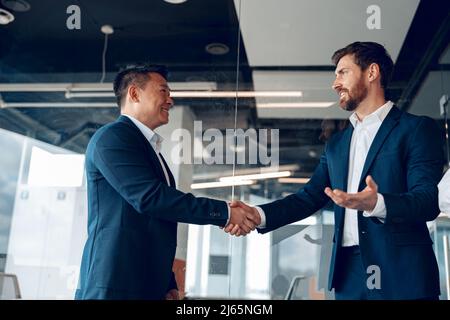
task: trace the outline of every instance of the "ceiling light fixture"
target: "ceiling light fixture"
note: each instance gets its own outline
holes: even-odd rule
[[[67,91],[74,92],[103,92],[108,91],[112,93],[113,89],[113,83],[95,83],[0,83],[0,92],[63,92]],[[173,90],[205,90],[209,91],[217,89],[217,82],[169,82],[169,87]]]
[[[288,177],[292,175],[293,174],[289,171],[283,171],[279,172],[270,172],[257,174],[243,175],[225,177],[221,177],[219,180],[222,182],[231,182],[236,181],[234,182],[253,180],[269,179],[273,178]]]
[[[279,178],[278,181],[280,183],[301,184],[307,184],[305,183],[309,182],[310,178]]]
[[[216,55],[224,55],[228,53],[229,51],[229,47],[226,45],[222,43],[209,43],[205,48],[205,49],[209,54]]]
[[[246,175],[273,172],[286,171],[290,171],[294,172],[300,170],[300,164],[287,164],[285,165],[280,165],[272,167],[249,168],[241,169],[237,168],[233,171],[234,170],[228,170],[213,172],[203,172],[197,173],[193,175],[193,181],[204,180],[208,180],[217,179],[226,176]]]
[[[232,91],[172,91],[171,96],[175,97],[198,98],[235,98],[236,96],[239,98],[245,98],[268,97],[302,97],[302,91],[236,91],[238,92]]]
[[[255,181],[250,180],[246,180],[244,181],[227,181],[223,182],[223,181],[218,182],[214,182],[198,183],[191,184],[191,189],[202,189],[213,188],[226,187],[244,185],[250,185],[255,183]]]
[[[114,29],[113,26],[109,25],[103,25],[101,28],[101,32],[105,35],[104,40],[104,46],[102,56],[102,75],[100,81],[100,83],[103,83],[106,76],[106,57],[108,45],[108,40],[110,35],[114,33]]]
[[[310,150],[309,149],[308,154],[311,158],[316,158],[318,155],[316,151],[314,150]]]
[[[6,25],[14,21],[14,15],[8,11],[0,8],[0,25]]]
[[[114,29],[113,26],[109,25],[103,25],[101,28],[101,32],[106,35],[109,35],[114,33]]]
[[[217,85],[215,82],[197,82],[193,83],[179,82],[168,83],[172,91],[171,96],[175,98],[236,98],[234,97],[243,98],[270,97],[302,98],[303,91],[216,91]],[[112,91],[113,87],[112,83],[0,83],[0,92],[69,92],[71,97],[115,97]]]
[[[163,0],[166,2],[172,4],[180,4],[185,2],[188,0]]]
[[[171,91],[171,97],[174,98],[235,98],[236,96],[239,98],[270,97],[301,97],[302,92],[288,91],[238,91],[237,93],[234,91]],[[67,98],[82,98],[105,97],[114,97],[114,94],[111,92],[81,92],[73,93],[69,91],[66,95]]]
[[[1,3],[7,8],[13,11],[18,12],[24,12],[29,11],[31,7],[29,3],[27,1],[23,0],[1,0]]]
[[[336,102],[291,102],[289,103],[259,103],[257,104],[257,108],[325,108],[333,106]]]
[[[89,102],[83,103],[77,102],[73,103],[67,102],[22,102],[24,103],[18,102],[12,103],[0,102],[0,108],[46,108],[55,107],[59,108],[63,107],[68,108],[86,108],[90,107],[95,108],[117,108],[117,103],[97,103]]]

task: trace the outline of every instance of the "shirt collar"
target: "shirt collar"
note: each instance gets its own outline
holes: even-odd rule
[[[131,116],[126,114],[122,114],[122,115],[127,117],[134,123],[144,136],[149,142],[157,154],[158,153],[159,153],[161,149],[161,145],[164,139],[158,134],[138,120]]]
[[[375,121],[378,122],[383,122],[386,117],[393,106],[393,102],[392,101],[388,101],[372,113],[365,117],[362,122],[359,120],[355,111],[349,118],[349,119],[354,128],[355,128],[357,124],[360,124],[371,123]]]

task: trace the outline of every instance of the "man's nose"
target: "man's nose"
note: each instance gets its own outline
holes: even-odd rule
[[[338,80],[339,79],[335,79],[335,80],[332,85],[332,89],[335,90],[339,89],[341,86],[341,85]]]
[[[171,108],[173,106],[174,102],[172,98],[173,97],[168,96],[167,99],[167,103],[170,104]]]

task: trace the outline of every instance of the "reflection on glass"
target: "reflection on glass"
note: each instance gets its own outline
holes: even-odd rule
[[[5,272],[17,277],[22,299],[71,299],[77,284],[80,259],[86,235],[86,189],[83,181],[84,155],[79,155],[64,149],[60,148],[25,137],[20,137],[22,148],[17,150],[16,158],[21,159],[19,172],[9,233],[8,247],[5,251],[6,255]],[[6,137],[13,137],[17,135],[2,131],[2,135]]]

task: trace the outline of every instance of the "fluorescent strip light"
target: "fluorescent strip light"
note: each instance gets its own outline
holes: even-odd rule
[[[218,85],[214,82],[175,82],[168,84],[172,91],[171,96],[175,98],[179,97],[184,98],[233,98],[237,96],[243,98],[266,97],[303,97],[302,91],[237,91],[215,91]],[[0,92],[67,92],[70,97],[114,97],[112,83],[15,83],[13,84],[0,84]]]
[[[234,181],[236,182],[250,180],[255,180],[266,179],[275,178],[286,177],[291,176],[292,173],[289,171],[282,171],[280,172],[271,172],[256,174],[244,175],[236,176],[222,177],[218,180],[225,182],[230,182]]]
[[[259,103],[257,104],[257,108],[326,108],[331,106],[335,104],[337,102],[292,102],[288,103]]]
[[[231,98],[238,97],[243,98],[266,97],[302,97],[302,91],[237,91],[239,92],[231,91],[172,91],[171,96],[175,98]]]
[[[113,83],[0,83],[0,92],[53,92],[77,91],[79,92],[106,91],[113,92]],[[197,81],[191,82],[169,82],[169,87],[173,90],[217,90],[217,82]]]
[[[93,103],[89,102],[83,103],[55,102],[45,102],[41,103],[33,102],[27,102],[25,103],[0,103],[0,108],[35,108],[58,107],[69,107],[73,108],[74,107],[104,107],[106,108],[117,107],[117,103]]]
[[[255,183],[254,181],[250,180],[246,180],[244,181],[231,181],[219,182],[215,182],[197,183],[191,184],[191,189],[199,189],[216,188],[233,186],[246,185],[250,185]]]
[[[271,97],[302,97],[302,92],[286,91],[277,91],[279,92],[271,91],[238,91],[237,93],[233,91],[171,91],[171,97],[174,98],[235,98],[236,96],[239,98]],[[66,92],[66,98],[77,98],[110,97],[114,97],[114,93],[104,92]]]
[[[115,97],[114,93],[110,92],[72,92],[68,91],[65,95],[66,99],[77,98],[104,98]]]
[[[297,164],[288,164],[286,165],[281,165],[274,167],[247,168],[243,169],[236,169],[234,173],[233,170],[227,170],[214,172],[202,173],[198,173],[194,174],[193,179],[194,181],[203,180],[211,180],[220,178],[224,176],[235,176],[255,174],[271,172],[288,171],[294,172],[299,170],[301,167]]]
[[[281,178],[277,180],[279,181],[277,182],[281,183],[285,183],[300,184],[307,184],[305,183],[309,182],[310,178]]]
[[[238,91],[237,93],[234,91],[171,91],[171,97],[174,98],[236,98],[234,97],[243,98],[266,97],[301,97],[303,92],[287,91]],[[111,92],[67,92],[66,94],[66,98],[82,98],[105,97],[114,97],[115,95]]]

